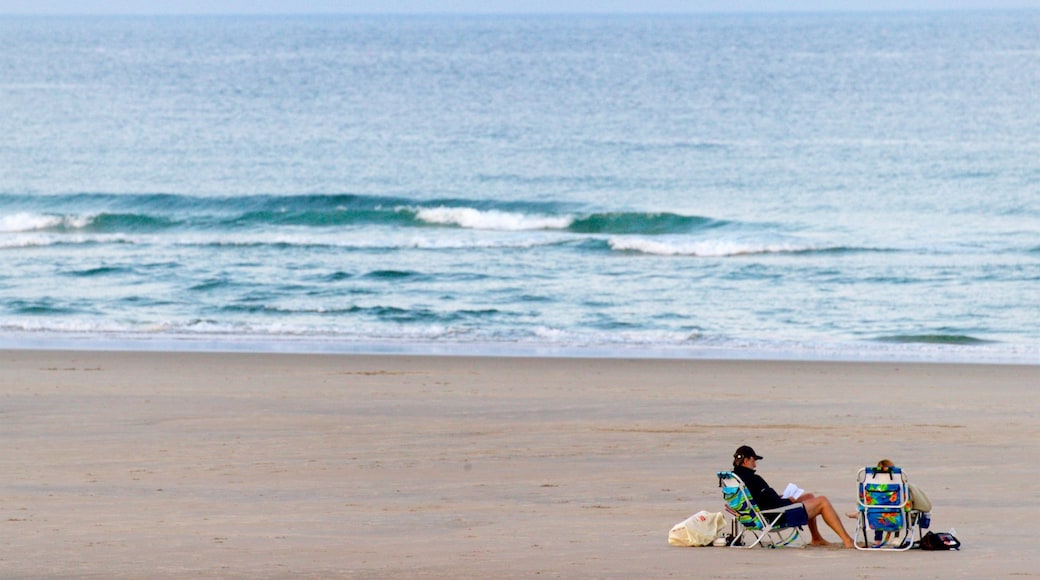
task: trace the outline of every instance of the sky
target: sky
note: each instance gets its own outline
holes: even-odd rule
[[[759,12],[935,10],[1040,9],[1040,0],[848,0],[841,2],[822,0],[380,0],[53,0],[0,0],[0,14],[310,14],[321,13],[354,14],[512,14],[559,13],[656,13]]]

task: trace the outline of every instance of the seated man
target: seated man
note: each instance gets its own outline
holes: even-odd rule
[[[838,534],[845,548],[854,548],[854,543],[843,527],[837,513],[828,499],[824,496],[815,496],[809,493],[803,493],[797,500],[783,499],[766,482],[763,478],[755,473],[757,461],[764,458],[755,453],[751,447],[745,445],[738,448],[734,455],[733,471],[744,483],[760,510],[766,510],[794,503],[803,503],[809,518],[808,526],[811,534],[811,545],[830,545],[820,534],[816,518],[821,515],[825,523]]]

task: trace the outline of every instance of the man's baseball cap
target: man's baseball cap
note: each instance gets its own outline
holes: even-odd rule
[[[740,461],[746,458],[753,458],[757,460],[763,459],[763,457],[756,454],[754,450],[750,446],[744,445],[739,447],[736,451],[734,455],[734,459]]]

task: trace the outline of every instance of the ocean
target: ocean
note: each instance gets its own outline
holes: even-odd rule
[[[1040,11],[646,16],[0,17],[0,347],[224,351],[633,356],[1011,362],[1040,365]]]

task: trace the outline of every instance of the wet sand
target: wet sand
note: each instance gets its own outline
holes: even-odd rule
[[[0,577],[511,577],[620,578],[707,577],[997,577],[1038,575],[1040,560],[1029,530],[1040,513],[1038,406],[1040,366],[807,362],[24,351],[0,351]],[[668,547],[668,529],[697,510],[723,511],[715,471],[728,467],[735,447],[746,442],[764,456],[758,471],[778,489],[789,481],[830,498],[841,513],[855,508],[857,470],[884,457],[895,459],[932,499],[932,529],[956,528],[963,551],[884,554],[816,547],[784,550]]]

